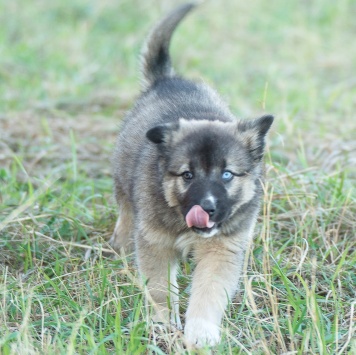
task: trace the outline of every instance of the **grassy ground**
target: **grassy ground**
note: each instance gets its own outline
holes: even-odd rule
[[[182,333],[155,329],[148,323],[142,291],[137,281],[132,260],[115,260],[100,254],[86,261],[84,255],[88,247],[107,248],[103,241],[111,235],[116,215],[110,172],[110,157],[119,121],[138,93],[137,54],[148,29],[161,14],[173,6],[173,1],[106,0],[0,1],[0,354],[108,354],[183,353]],[[253,117],[265,112],[276,114],[276,121],[269,138],[266,193],[254,244],[250,249],[241,289],[226,313],[222,342],[214,351],[218,354],[356,354],[356,348],[356,195],[355,191],[356,173],[356,81],[355,2],[350,0],[328,1],[241,1],[227,0],[223,2],[208,2],[191,15],[176,34],[172,49],[175,65],[183,74],[212,83],[230,103],[237,117]],[[182,314],[185,309],[191,263],[184,263],[181,270]]]

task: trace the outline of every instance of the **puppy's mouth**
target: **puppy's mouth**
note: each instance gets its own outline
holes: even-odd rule
[[[210,228],[206,227],[204,228],[200,228],[193,226],[192,229],[193,230],[198,233],[201,234],[205,233],[209,233],[213,230],[217,228],[216,227],[214,224],[214,226]]]
[[[185,218],[188,227],[198,234],[204,237],[209,237],[217,233],[217,224],[213,221],[211,221],[208,213],[199,205],[195,205],[190,209]]]
[[[185,218],[187,225],[189,228],[194,227],[200,229],[210,229],[214,227],[215,223],[215,222],[210,220],[209,214],[199,205],[194,205],[189,211],[186,216]]]
[[[213,227],[209,228],[205,227],[205,228],[192,227],[192,230],[199,235],[204,238],[209,238],[213,236],[218,233],[218,226],[216,223]]]

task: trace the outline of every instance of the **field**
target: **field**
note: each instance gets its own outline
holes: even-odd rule
[[[104,0],[0,1],[0,354],[144,354],[185,353],[182,333],[151,324],[132,258],[118,258],[105,242],[112,233],[117,215],[113,197],[110,160],[120,120],[139,92],[138,54],[146,34],[158,18],[174,6],[174,1]],[[356,354],[356,40],[356,2],[349,0],[282,1],[246,0],[207,1],[189,16],[176,33],[172,45],[173,62],[178,72],[196,80],[203,80],[215,87],[230,104],[237,117],[250,118],[265,113],[275,114],[275,122],[268,139],[266,192],[253,245],[249,249],[240,290],[229,306],[223,324],[221,345],[201,352],[223,354]],[[181,291],[181,314],[185,311],[193,262],[189,260],[181,264],[179,280]]]

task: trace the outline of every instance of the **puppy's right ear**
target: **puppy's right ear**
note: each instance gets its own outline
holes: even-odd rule
[[[265,115],[259,118],[251,120],[240,121],[237,126],[237,132],[242,138],[243,142],[247,148],[250,152],[254,160],[259,161],[262,159],[264,151],[265,143],[265,137],[273,122],[274,118],[272,115]]]
[[[179,126],[179,123],[169,123],[165,124],[161,124],[154,127],[147,131],[146,136],[150,141],[156,144],[166,143],[164,144],[166,144],[170,142],[172,135],[173,132],[178,130]]]

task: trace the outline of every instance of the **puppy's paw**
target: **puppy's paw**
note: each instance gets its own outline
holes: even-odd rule
[[[186,341],[189,346],[194,346],[199,348],[206,345],[213,346],[220,342],[220,331],[219,326],[202,318],[194,318],[187,321],[185,326],[184,333]]]

